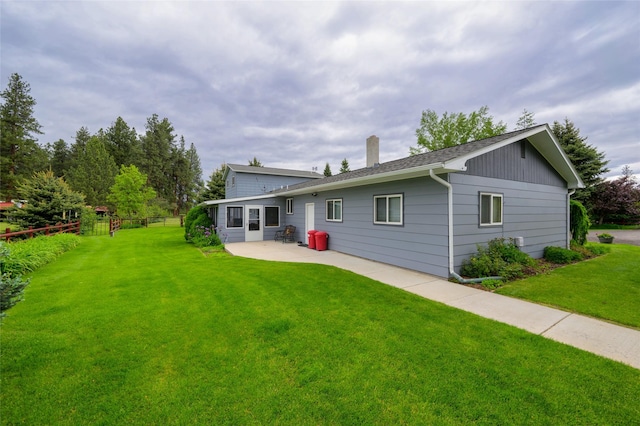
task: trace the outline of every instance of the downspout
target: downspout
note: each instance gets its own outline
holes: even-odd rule
[[[571,231],[571,227],[570,210],[571,206],[570,205],[570,200],[571,196],[577,191],[573,189],[568,192],[567,201],[567,229],[566,248],[570,250],[571,242],[571,234],[570,236]]]
[[[453,230],[453,192],[452,185],[448,182],[437,176],[431,168],[429,172],[431,178],[447,188],[448,204],[448,256],[449,260],[448,265],[450,275],[461,283],[467,284],[468,283],[478,283],[488,279],[502,280],[502,277],[497,276],[467,279],[463,278],[454,271],[454,253]]]

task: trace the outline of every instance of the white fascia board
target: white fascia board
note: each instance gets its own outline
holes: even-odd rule
[[[246,201],[250,201],[264,199],[275,198],[281,194],[268,194],[266,195],[244,197],[228,199],[213,200],[205,201],[199,204],[205,206],[211,205],[215,205],[229,203],[241,203]]]

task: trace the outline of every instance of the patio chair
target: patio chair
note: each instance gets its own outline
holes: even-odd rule
[[[280,241],[280,239],[283,243],[288,242],[295,242],[295,235],[296,227],[292,225],[287,225],[284,230],[281,231],[277,231],[274,238],[275,241]]]

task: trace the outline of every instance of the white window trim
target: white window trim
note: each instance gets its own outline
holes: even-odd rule
[[[382,195],[374,196],[373,211],[374,224],[388,225],[401,226],[403,225],[403,217],[404,212],[403,199],[403,194],[394,194]],[[400,222],[393,222],[389,220],[390,215],[389,206],[389,198],[400,198]],[[386,214],[387,220],[385,221],[376,220],[377,212],[377,199],[386,199]]]
[[[499,226],[503,225],[504,217],[504,198],[503,194],[484,192],[480,192],[479,197],[479,225],[484,227],[485,226]],[[490,196],[489,207],[489,223],[482,223],[482,202],[483,196]],[[500,212],[500,222],[493,222],[494,213],[493,209],[494,203],[494,198],[499,198],[501,207]]]
[[[325,202],[325,220],[329,222],[342,222],[343,220],[343,199],[341,198],[334,198],[332,199],[326,199]],[[339,201],[340,203],[340,219],[335,219],[335,202],[336,202]],[[329,219],[328,215],[329,211],[329,202],[333,202],[334,209],[333,213],[334,219]]]
[[[225,228],[228,229],[239,229],[244,228],[244,217],[245,213],[244,210],[244,206],[238,205],[228,205],[226,206],[225,207]],[[240,208],[242,212],[242,224],[239,226],[231,226],[233,227],[228,226],[229,222],[228,211],[229,208]]]
[[[264,227],[267,228],[276,227],[280,227],[280,206],[264,206]],[[277,225],[267,225],[267,216],[266,212],[267,208],[276,208],[277,210],[277,215],[278,221]]]
[[[286,213],[287,215],[291,215],[295,213],[294,212],[293,206],[294,206],[293,202],[293,198],[287,198],[286,201]]]

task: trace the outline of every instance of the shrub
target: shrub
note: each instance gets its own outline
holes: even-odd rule
[[[591,253],[593,255],[597,256],[605,254],[610,253],[611,249],[612,248],[606,245],[594,244],[587,244],[589,245],[585,245],[585,249]]]
[[[489,279],[487,280],[483,280],[481,283],[482,286],[488,289],[493,290],[503,285],[503,280]]]
[[[478,246],[478,254],[463,261],[461,272],[462,275],[473,277],[499,276],[507,280],[518,278],[524,276],[525,267],[534,267],[537,262],[525,253],[520,251],[513,239],[497,238],[489,242],[487,247]]]
[[[544,259],[550,262],[560,264],[564,264],[571,263],[577,261],[583,260],[584,256],[580,253],[572,250],[565,249],[560,247],[549,246],[544,248]]]
[[[207,228],[212,225],[212,221],[208,214],[207,209],[203,206],[196,206],[187,213],[185,220],[185,238],[187,241],[191,241],[192,237],[196,235],[198,226]]]
[[[584,245],[587,239],[588,230],[590,226],[590,222],[586,208],[579,202],[572,199],[570,202],[570,230],[573,240],[577,242],[580,245]]]
[[[191,236],[191,242],[198,247],[218,246],[222,244],[220,239],[215,231],[215,227],[212,225],[208,227],[202,226],[196,226],[194,232]]]
[[[90,207],[84,207],[81,211],[81,228],[80,232],[82,235],[91,234],[94,230],[95,225],[98,219],[97,215],[94,209]]]
[[[6,270],[6,261],[10,255],[10,251],[7,244],[3,242],[0,242],[0,322],[6,315],[5,311],[9,309],[24,298],[23,293],[30,280],[23,280],[19,274],[13,274]]]
[[[58,256],[67,251],[77,246],[80,241],[80,237],[74,234],[58,234],[50,236],[41,236],[30,239],[12,243],[9,245],[10,249],[10,254],[3,261],[2,270],[12,276],[16,276],[30,272],[52,261]]]

